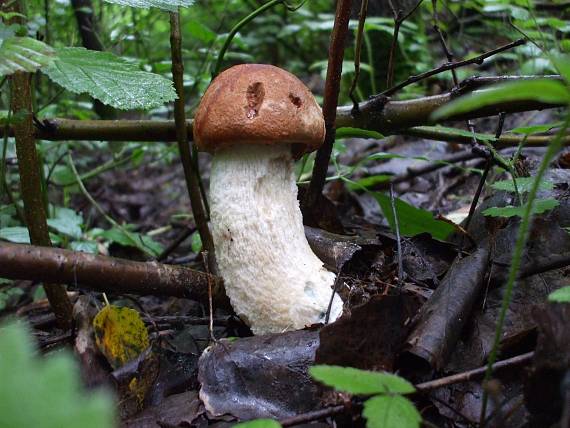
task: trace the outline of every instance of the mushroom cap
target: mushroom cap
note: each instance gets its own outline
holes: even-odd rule
[[[195,116],[193,130],[195,144],[199,150],[213,153],[223,148],[238,144],[293,144],[295,153],[315,151],[322,144],[325,134],[325,127],[321,109],[309,89],[296,77],[290,73],[272,65],[256,64],[242,64],[231,67],[217,76],[208,88],[202,99]]]

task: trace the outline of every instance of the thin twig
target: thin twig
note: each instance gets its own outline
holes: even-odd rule
[[[280,420],[280,424],[284,427],[288,427],[301,424],[310,422],[322,419],[342,413],[346,410],[346,405],[338,405],[336,406],[329,407],[322,409],[316,410]]]
[[[402,249],[400,231],[398,216],[393,189],[393,184],[394,183],[390,182],[389,187],[389,192],[391,209],[394,221],[394,228],[396,233],[397,251],[398,273],[398,286],[400,290],[403,284],[404,278],[404,274],[402,256]]]
[[[184,232],[179,236],[165,248],[161,254],[157,257],[157,261],[161,262],[165,260],[169,255],[189,237],[197,230],[194,226],[190,228],[185,228]]]
[[[382,92],[382,95],[389,96],[409,85],[425,79],[432,76],[446,71],[451,70],[472,64],[482,64],[485,59],[504,51],[508,50],[526,43],[525,39],[520,39],[492,50],[473,58],[461,61],[442,64],[442,65],[436,68],[420,74],[419,75],[411,76],[409,78]]]
[[[181,45],[180,18],[179,13],[170,13],[170,20],[171,31],[170,38],[172,61],[172,71],[174,84],[178,97],[174,103],[176,131],[177,140],[185,177],[187,188],[189,194],[193,216],[204,247],[208,251],[209,257],[208,261],[213,273],[217,272],[214,249],[213,239],[208,225],[207,218],[200,188],[198,175],[194,167],[195,161],[192,157],[188,136],[188,129],[186,125],[183,77],[183,65]]]
[[[415,385],[415,388],[419,391],[424,392],[459,383],[468,382],[475,379],[481,378],[485,373],[487,367],[483,366],[475,369],[426,382]],[[524,365],[528,364],[532,359],[534,355],[534,352],[529,352],[524,354],[500,361],[494,364],[492,368],[493,372],[506,368],[511,368],[515,366]]]
[[[335,123],[340,87],[345,42],[348,32],[348,27],[350,16],[352,0],[338,0],[333,29],[331,35],[323,107],[326,134],[324,143],[317,152],[313,170],[313,175],[303,202],[305,212],[310,218],[306,220],[311,224],[316,224],[316,220],[319,216],[316,207],[324,186],[333,145],[335,138]]]
[[[421,4],[424,0],[419,0],[411,10],[406,14],[400,9],[396,10],[392,0],[388,0],[389,5],[392,11],[394,18],[394,29],[390,51],[389,56],[388,66],[387,79],[386,87],[391,87],[393,83],[395,63],[395,55],[398,43],[399,30],[404,21],[410,17],[416,10]]]
[[[349,96],[353,103],[353,108],[356,113],[358,110],[358,102],[354,94],[357,85],[360,72],[360,66],[361,52],[364,28],[367,12],[368,0],[362,0],[359,15],[359,20],[355,44],[354,71],[354,75],[349,92]],[[372,63],[368,65],[372,68]]]

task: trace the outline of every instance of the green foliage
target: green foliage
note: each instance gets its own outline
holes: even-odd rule
[[[519,81],[491,87],[459,98],[447,104],[435,111],[432,115],[432,120],[439,120],[444,119],[449,116],[468,112],[491,105],[503,102],[514,101],[533,100],[553,104],[566,104],[570,102],[570,92],[566,86],[560,82],[543,79]]]
[[[385,137],[378,132],[359,128],[345,127],[341,127],[336,130],[335,139],[352,138],[363,138],[382,139]]]
[[[83,217],[72,210],[67,208],[57,207],[55,209],[55,217],[47,219],[48,226],[57,232],[74,239],[80,239],[82,235],[82,231],[81,227],[83,223]]]
[[[518,177],[515,179],[516,183],[516,189],[513,180],[503,180],[494,182],[491,186],[493,189],[501,191],[516,192],[527,193],[533,185],[534,179],[533,177]],[[546,181],[541,181],[539,184],[539,190],[552,190],[553,186],[552,182]]]
[[[270,419],[259,419],[255,420],[244,422],[234,425],[234,428],[280,428],[281,424],[274,420]]]
[[[527,204],[520,206],[492,207],[483,211],[484,216],[499,217],[511,217],[515,216],[522,217],[525,212]],[[559,202],[555,199],[549,198],[547,199],[536,199],[532,205],[532,214],[540,214],[553,209],[559,205]]]
[[[309,373],[313,378],[326,385],[334,388],[338,391],[342,391],[357,395],[388,394],[407,394],[415,392],[414,386],[404,379],[398,376],[388,373],[366,371],[349,367],[322,365],[317,365],[309,368]]]
[[[177,11],[179,7],[187,7],[191,6],[194,2],[194,0],[103,0],[106,2],[120,5],[146,9],[153,7],[155,7],[166,11],[175,12]]]
[[[113,242],[123,246],[137,248],[144,252],[156,257],[161,253],[163,249],[161,245],[150,237],[142,234],[130,231],[126,227],[116,227],[106,230],[93,230],[91,233],[92,236],[98,238],[103,238],[111,242]]]
[[[309,373],[313,378],[326,385],[334,388],[338,391],[346,392],[357,395],[375,395],[364,403],[363,415],[367,420],[367,428],[416,428],[420,426],[421,416],[411,401],[401,395],[415,392],[414,386],[406,380],[396,375],[385,373],[368,371],[347,367],[319,365],[309,368]]]
[[[400,233],[405,236],[414,236],[423,233],[429,233],[433,238],[444,241],[455,229],[455,226],[444,221],[435,219],[430,212],[413,206],[398,198],[395,198],[395,205]],[[395,230],[395,223],[389,196],[376,192],[370,192],[379,204],[392,229]]]
[[[371,398],[364,403],[363,415],[367,420],[367,428],[416,428],[420,426],[421,416],[411,401],[404,397],[397,395],[382,395]]]
[[[18,287],[9,287],[0,289],[0,313],[8,307],[12,305],[14,301],[16,301],[25,293],[22,289]],[[2,283],[0,280],[0,284]]]
[[[202,248],[202,243],[200,235],[197,231],[192,234],[191,239],[191,248],[194,253],[198,254],[201,252]]]
[[[40,41],[27,37],[17,37],[15,34],[15,28],[7,26],[0,21],[0,76],[9,75],[18,71],[25,72],[34,72],[38,69],[49,64],[53,59],[55,52],[51,47]]]
[[[30,243],[30,237],[27,227],[14,226],[12,227],[7,227],[0,229],[0,240],[4,240],[13,243],[28,244]]]
[[[14,428],[40,427],[45,428],[71,428],[79,426],[86,428],[110,428],[114,426],[113,406],[111,400],[100,392],[87,396],[81,391],[78,373],[71,356],[65,353],[41,359],[33,355],[32,345],[24,327],[20,324],[13,324],[0,327],[0,377],[2,384],[0,391],[0,426]]]
[[[76,93],[87,93],[102,102],[118,109],[149,109],[174,100],[176,95],[171,81],[159,75],[140,70],[138,66],[108,52],[91,51],[83,48],[63,48],[58,50],[58,55],[55,61],[47,68],[43,70],[51,79],[69,91]]]
[[[552,302],[561,303],[570,303],[570,286],[565,286],[549,294],[548,299],[548,301]]]

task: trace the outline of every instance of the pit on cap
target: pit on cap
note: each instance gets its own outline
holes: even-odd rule
[[[216,77],[205,93],[194,119],[194,140],[199,150],[213,153],[228,146],[246,144],[292,144],[302,152],[308,152],[318,149],[324,140],[325,128],[320,107],[307,87],[297,78],[286,71],[270,65],[254,64],[243,64],[229,68]]]

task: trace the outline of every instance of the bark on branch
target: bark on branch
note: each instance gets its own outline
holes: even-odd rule
[[[217,277],[185,267],[161,264],[156,262],[139,262],[60,249],[7,243],[0,243],[0,277],[11,279],[21,279],[48,282],[62,282],[83,287],[95,291],[114,293],[128,293],[142,295],[161,295],[190,298],[204,303],[208,302],[208,281],[211,281],[214,301],[218,306],[229,307],[229,302],[224,292],[222,280]]]
[[[134,120],[84,120],[51,119],[36,123],[35,138],[49,140],[137,141],[158,142],[176,142],[176,127],[174,121]],[[430,116],[436,109],[455,99],[455,93],[449,92],[438,95],[402,101],[393,101],[383,97],[379,97],[360,103],[357,116],[352,115],[353,106],[345,106],[337,108],[336,127],[356,127],[378,131],[384,135],[389,135],[410,127],[432,124]],[[527,100],[529,101],[506,102],[479,109],[469,113],[450,117],[449,120],[468,119],[495,115],[500,112],[511,113],[559,107],[562,106]],[[187,120],[188,136],[192,136],[192,120]],[[4,130],[0,129],[1,136]]]

